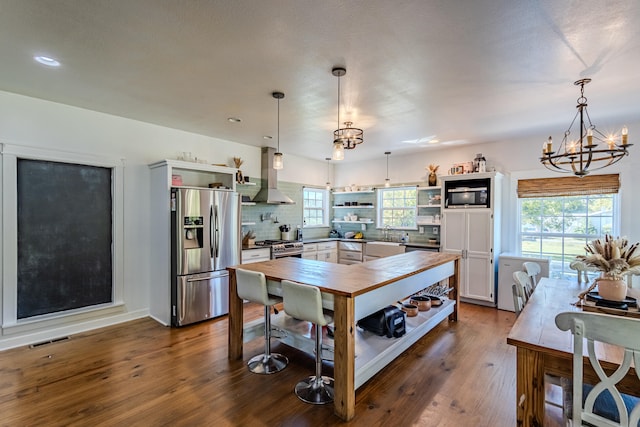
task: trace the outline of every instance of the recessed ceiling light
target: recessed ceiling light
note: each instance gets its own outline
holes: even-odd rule
[[[229,122],[236,123],[240,123],[241,121],[241,119],[236,117],[230,117],[227,119]]]
[[[58,67],[62,64],[59,61],[54,58],[46,56],[34,56],[34,60],[43,65],[51,67]]]
[[[273,138],[273,137],[269,135],[265,135],[264,134],[263,139],[268,140],[274,139]]]

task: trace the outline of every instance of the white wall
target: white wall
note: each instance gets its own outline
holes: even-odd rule
[[[149,164],[165,158],[176,158],[182,152],[187,151],[212,163],[223,163],[233,166],[232,158],[237,155],[246,161],[241,168],[246,176],[258,177],[260,173],[260,149],[254,147],[50,102],[0,91],[0,143],[36,147],[70,153],[92,154],[125,159],[124,212],[124,295],[125,311],[123,315],[108,318],[41,328],[35,327],[20,333],[0,336],[0,349],[48,339],[133,318],[147,315],[149,303],[149,279],[154,263],[149,256],[150,234],[166,230],[151,230],[148,225],[151,213],[149,207]],[[488,144],[429,150],[417,155],[392,154],[389,160],[390,179],[395,183],[426,180],[426,166],[432,163],[441,165],[440,174],[445,173],[452,163],[473,159],[477,153],[483,153],[489,165],[506,174],[505,181],[524,176],[545,176],[545,171],[537,161],[543,138],[530,138],[516,141],[500,141]],[[640,151],[635,147],[631,147],[631,156],[614,169],[622,174],[622,232],[633,241],[640,241],[640,224],[633,220],[635,213],[640,211],[640,200],[633,192],[634,184],[640,182]],[[334,186],[342,186],[350,184],[383,184],[386,171],[385,157],[376,161],[342,164],[333,162],[329,168]],[[327,179],[327,165],[325,161],[316,161],[285,154],[285,169],[279,172],[279,180],[323,186]],[[514,229],[515,201],[515,187],[508,189],[502,230],[505,250],[510,250],[509,237]],[[629,125],[631,143],[640,132],[640,123]]]
[[[246,175],[256,177],[260,175],[260,148],[213,138],[82,109],[0,91],[0,143],[18,146],[28,146],[68,153],[71,158],[76,152],[125,160],[124,208],[124,312],[99,319],[76,320],[52,326],[49,321],[20,332],[9,332],[3,329],[0,338],[0,349],[12,347],[62,336],[84,330],[148,315],[150,270],[155,265],[149,256],[150,233],[163,232],[167,230],[150,230],[149,170],[147,165],[162,159],[175,159],[184,151],[212,163],[224,163],[233,167],[233,156],[240,156],[245,162],[241,168]],[[280,180],[322,185],[326,182],[326,163],[296,157],[285,154],[286,169],[280,173]]]
[[[392,184],[396,184],[424,181],[426,186],[427,172],[426,167],[430,164],[440,164],[438,175],[447,175],[450,167],[455,163],[474,160],[477,153],[482,153],[487,160],[487,167],[493,167],[505,175],[505,193],[503,199],[502,248],[505,252],[516,251],[515,231],[516,227],[516,186],[518,178],[530,178],[568,176],[548,171],[539,162],[543,142],[547,136],[539,136],[507,141],[499,141],[477,145],[446,147],[439,149],[429,149],[417,154],[393,154],[389,156],[389,176]],[[640,199],[636,185],[640,185],[640,147],[634,146],[629,149],[630,155],[615,165],[594,173],[620,173],[621,181],[621,213],[620,234],[627,237],[633,242],[640,241],[640,223],[634,219],[640,210]],[[336,186],[373,184],[378,185],[383,184],[386,174],[386,157],[376,161],[336,164],[335,169]],[[640,137],[640,121],[628,124],[630,144]]]

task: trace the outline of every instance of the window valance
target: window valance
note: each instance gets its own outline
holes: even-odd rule
[[[518,180],[517,194],[519,198],[551,197],[568,196],[578,196],[594,194],[613,194],[618,193],[620,186],[619,174],[607,174],[603,175],[589,175],[581,178],[573,176],[567,177],[551,178],[529,179]]]

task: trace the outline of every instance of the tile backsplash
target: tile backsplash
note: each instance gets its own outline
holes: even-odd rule
[[[280,233],[279,226],[286,224],[291,226],[293,239],[295,235],[295,230],[298,225],[302,226],[302,193],[304,185],[300,184],[280,181],[278,185],[278,189],[295,201],[294,205],[274,205],[262,203],[242,206],[242,219],[243,225],[242,230],[244,236],[250,229],[256,233],[256,240],[279,239]],[[303,230],[304,239],[327,238],[330,230],[334,228],[343,233],[350,231],[361,231],[366,239],[383,240],[385,236],[385,229],[376,229],[375,216],[375,208],[370,211],[360,212],[360,216],[372,217],[373,223],[366,225],[366,230],[362,231],[360,224],[335,223],[330,227],[308,228]],[[427,243],[428,239],[436,238],[440,242],[439,227],[424,226],[424,235],[416,231],[408,231],[410,242],[416,242]],[[246,196],[252,200],[261,188],[259,181],[256,186],[237,185],[237,191]],[[331,209],[329,216],[330,220],[347,214],[346,209]],[[390,230],[388,234],[392,240],[398,240],[401,234],[399,230]],[[360,196],[363,201],[369,201],[375,203],[375,193]],[[334,204],[333,197],[345,197],[340,195],[331,195],[330,205]]]

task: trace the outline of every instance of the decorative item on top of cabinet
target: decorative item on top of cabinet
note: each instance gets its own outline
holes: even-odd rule
[[[430,170],[429,171],[428,181],[428,185],[433,187],[437,185],[437,173],[436,173],[439,167],[439,165],[430,164],[426,169]]]
[[[243,160],[239,157],[234,157],[233,159],[235,166],[238,170],[236,174],[236,182],[242,184],[244,183],[244,178],[242,172],[239,168],[243,164]]]

